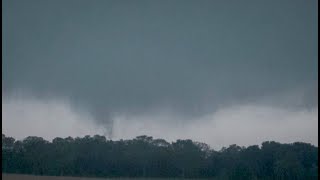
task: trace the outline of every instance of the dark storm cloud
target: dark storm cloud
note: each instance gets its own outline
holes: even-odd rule
[[[3,94],[19,89],[26,89],[39,96],[68,97],[74,105],[89,108],[96,118],[97,122],[107,122],[115,114],[141,114],[164,108],[170,109],[175,113],[188,117],[192,117],[205,114],[227,104],[246,102],[305,85],[314,84],[313,88],[317,88],[318,40],[317,29],[317,0],[302,1],[298,0],[282,1],[190,1],[186,0],[160,1],[105,1],[99,0],[91,1],[73,0],[63,1],[31,0],[27,1],[3,0],[3,38],[2,42],[3,58]]]

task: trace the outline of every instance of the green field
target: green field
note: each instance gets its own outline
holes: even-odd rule
[[[5,180],[104,180],[101,178],[92,178],[74,177],[66,177],[60,176],[62,177],[54,176],[39,176],[27,175],[9,174],[2,174],[2,179]]]
[[[121,180],[130,180],[134,179],[137,180],[146,180],[150,179],[157,180],[161,180],[165,179],[168,180],[172,180],[176,178],[95,178],[79,177],[75,177],[51,176],[39,176],[27,175],[9,174],[2,174],[2,179],[5,180]]]

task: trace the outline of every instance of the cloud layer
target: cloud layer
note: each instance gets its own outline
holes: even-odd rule
[[[236,105],[220,109],[214,113],[206,115],[190,121],[185,121],[179,116],[175,116],[167,112],[149,115],[131,116],[127,116],[119,115],[114,118],[112,139],[130,139],[140,135],[150,135],[156,138],[163,138],[169,141],[173,141],[177,139],[190,139],[207,143],[213,148],[218,149],[231,144],[236,144],[245,146],[255,144],[259,144],[264,141],[272,140],[285,143],[299,141],[306,142],[318,145],[318,108],[306,109],[295,109],[274,107],[260,104],[244,104],[242,105]],[[93,135],[97,134],[106,135],[106,129],[102,126],[97,126],[89,113],[80,112],[73,109],[68,102],[54,99],[50,99],[20,98],[8,98],[2,102],[3,108],[2,121],[3,125],[2,132],[8,135],[12,135],[16,138],[21,139],[27,136],[32,135],[41,136],[49,140],[58,137]]]
[[[74,106],[86,106],[95,117],[96,122],[103,124],[113,118],[114,114],[139,114],[163,108],[172,109],[187,119],[202,115],[234,102],[243,103],[268,95],[317,81],[317,1],[311,0],[307,2],[298,1],[247,1],[232,3],[221,1],[138,1],[134,3],[130,1],[89,1],[43,1],[33,0],[26,2],[14,0],[5,0],[3,11],[3,92],[8,94],[21,89],[43,97],[53,96],[59,98],[67,97]]]
[[[318,114],[311,110],[317,107],[318,73],[318,0],[244,1],[206,0],[198,1],[191,0],[159,1],[138,0],[134,2],[127,0],[120,1],[114,0],[103,1],[71,0],[66,1],[34,0],[27,1],[11,0],[3,0],[2,76],[2,96],[6,99],[3,103],[4,122],[5,130],[20,137],[37,131],[46,133],[48,137],[65,135],[70,130],[70,135],[96,132],[96,126],[102,127],[105,134],[111,137],[125,137],[135,135],[134,131],[124,130],[127,134],[119,133],[127,127],[138,127],[145,123],[149,127],[142,130],[134,130],[138,133],[146,131],[151,135],[156,133],[171,134],[169,138],[184,136],[204,139],[208,142],[219,141],[212,136],[232,139],[223,132],[230,132],[234,123],[239,129],[238,137],[249,140],[249,134],[255,137],[266,137],[264,127],[280,127],[273,132],[277,138],[291,140],[290,137],[313,139],[314,129],[303,134],[313,123],[312,119]],[[294,129],[298,127],[305,129],[283,130],[285,125]],[[21,125],[27,129],[14,130]],[[242,114],[238,119],[234,113]],[[150,127],[160,127],[150,131]],[[307,124],[301,122],[304,117]],[[259,118],[256,114],[263,114]],[[221,140],[217,143],[225,143]]]

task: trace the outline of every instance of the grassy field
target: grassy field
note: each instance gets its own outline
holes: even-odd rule
[[[150,179],[155,180],[163,180],[163,178],[95,178],[77,177],[70,177],[46,176],[39,176],[27,175],[9,174],[2,174],[2,179],[5,180],[121,180],[130,180],[134,179],[137,180],[146,180]],[[175,178],[164,178],[167,180],[172,180]]]
[[[66,177],[48,176],[39,176],[27,175],[9,174],[2,174],[2,179],[5,180],[105,180],[101,178],[92,178],[74,177]]]

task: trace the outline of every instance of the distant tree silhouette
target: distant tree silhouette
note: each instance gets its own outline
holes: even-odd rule
[[[16,173],[42,175],[69,176],[106,177],[166,177],[189,178],[204,178],[241,179],[318,179],[318,148],[310,144],[299,142],[288,144],[281,144],[273,141],[263,142],[261,147],[254,145],[247,147],[241,147],[234,144],[220,150],[216,151],[210,148],[207,144],[190,140],[180,140],[170,143],[162,139],[154,139],[149,136],[139,136],[131,140],[122,140],[116,141],[108,140],[103,136],[98,135],[73,138],[72,137],[62,138],[58,137],[49,142],[40,137],[30,136],[21,141],[17,141],[11,137],[7,137],[2,133],[2,173]]]

